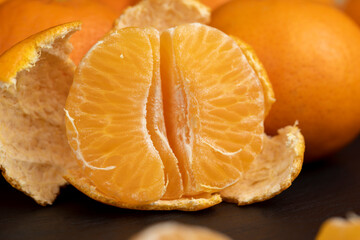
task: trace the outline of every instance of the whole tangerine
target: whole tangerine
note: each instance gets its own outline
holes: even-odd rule
[[[253,46],[268,73],[273,86],[277,101],[274,105],[265,122],[265,128],[268,133],[275,134],[277,129],[298,121],[306,142],[306,161],[313,160],[327,155],[339,149],[354,139],[360,133],[360,30],[353,21],[337,9],[322,4],[300,1],[276,0],[265,0],[261,1],[249,0],[239,0],[226,4],[215,11],[212,18],[212,25],[227,33],[238,37]]]
[[[210,8],[214,10],[219,7],[232,0],[201,0],[199,1],[206,5],[210,7]],[[311,1],[321,3],[334,5],[335,4],[335,0],[304,0],[307,1]],[[102,1],[112,1],[110,0],[99,0]]]
[[[99,2],[109,7],[115,11],[116,13],[121,14],[127,7],[135,4],[139,2],[139,0],[96,0]]]
[[[118,15],[105,5],[92,0],[12,0],[6,1],[0,5],[0,55],[18,42],[36,33],[51,27],[68,22],[81,20],[83,23],[82,30],[73,35],[70,42],[73,44],[74,48],[71,54],[71,58],[76,64],[80,61],[82,57],[90,48],[94,44],[106,33],[112,28],[113,22]]]
[[[230,1],[231,0],[203,0],[199,1],[206,5],[212,9],[215,9],[226,3]]]

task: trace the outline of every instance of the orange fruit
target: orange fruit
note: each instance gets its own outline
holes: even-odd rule
[[[59,193],[59,188],[67,183],[62,177],[68,168],[76,167],[76,162],[69,147],[65,133],[64,119],[65,115],[63,110],[72,79],[75,66],[68,56],[72,46],[68,42],[71,35],[81,28],[79,21],[58,26],[39,33],[20,42],[0,56],[0,144],[1,148],[0,169],[6,180],[13,186],[29,195],[38,203],[42,205],[51,204]]]
[[[0,5],[0,54],[18,42],[36,33],[59,24],[79,20],[83,22],[82,31],[77,33],[70,39],[74,47],[74,51],[70,55],[72,60],[77,64],[83,56],[90,48],[94,44],[106,33],[112,28],[113,22],[117,16],[112,10],[104,5],[92,0],[10,0]]]
[[[217,30],[198,23],[176,27],[161,34],[161,47],[159,33],[155,29],[125,28],[112,33],[96,45],[84,58],[78,68],[66,103],[68,137],[81,165],[85,167],[83,172],[101,192],[124,203],[131,205],[147,204],[161,199],[169,191],[177,193],[167,198],[178,199],[181,195],[194,196],[206,192],[212,193],[231,185],[239,179],[240,172],[244,170],[261,150],[263,137],[264,101],[262,86],[258,78],[234,40]],[[161,87],[163,87],[164,115],[162,109]],[[200,43],[203,48],[199,51],[195,50]],[[206,59],[201,65],[196,59]],[[219,83],[221,78],[221,88],[214,88]],[[141,68],[136,62],[142,62]],[[122,41],[122,45],[114,44]]]
[[[355,215],[350,215],[347,219],[337,218],[339,217],[329,219],[323,223],[317,236],[316,235],[316,240],[356,240],[360,239],[360,217],[359,217]]]
[[[213,10],[214,10],[223,5],[231,1],[237,1],[235,0],[200,0],[202,3],[208,6]],[[306,1],[310,1],[322,3],[334,5],[335,4],[334,0],[308,0]],[[355,1],[357,0],[353,0]]]
[[[321,3],[332,5],[335,5],[335,1],[337,0],[312,0],[310,1]]]
[[[78,67],[75,79],[85,80],[73,84],[73,97],[68,99],[69,110],[63,111],[65,102],[74,73],[75,66],[68,58],[71,48],[68,39],[73,32],[79,29],[79,23],[69,23],[37,34],[17,44],[0,56],[0,141],[4,157],[0,159],[0,169],[9,183],[32,197],[40,204],[51,204],[65,182],[62,177],[68,168],[66,179],[77,188],[95,200],[119,207],[148,210],[174,210],[193,211],[210,207],[221,202],[220,194],[228,201],[245,204],[267,199],[287,188],[300,170],[304,148],[302,137],[296,127],[288,127],[279,131],[279,136],[271,138],[264,135],[262,121],[275,99],[265,71],[251,48],[240,40],[200,24],[192,24],[167,30],[161,34],[153,28],[131,28],[116,30],[110,33],[91,50]],[[161,3],[168,6],[182,6],[181,13],[176,19],[180,22],[202,19],[206,21],[207,11],[202,10],[203,6],[191,0],[178,0],[175,5],[168,4],[175,0],[165,0]],[[169,131],[182,137],[180,144],[189,146],[185,150],[189,155],[178,152],[181,159],[176,156],[168,139]],[[153,15],[155,6],[150,6],[150,10],[132,24],[145,24],[143,20],[160,15]],[[80,167],[75,167],[76,161],[72,157],[65,133],[65,112],[67,117],[68,137]],[[175,122],[163,113],[164,106],[185,121]],[[170,16],[175,12],[161,5],[165,12],[161,17]],[[178,112],[187,102],[186,119]],[[165,100],[162,95],[170,90],[174,94]],[[139,4],[140,8],[154,0],[147,0]],[[164,29],[165,25],[155,21],[156,25]],[[171,88],[180,82],[182,88]],[[254,181],[262,183],[253,189]],[[107,81],[94,81],[97,77]],[[198,16],[186,15],[197,12]],[[168,84],[164,84],[164,79],[170,80]],[[182,129],[173,129],[176,124]],[[251,174],[244,174],[247,168]],[[191,140],[192,145],[188,144],[187,139]],[[195,48],[195,43],[202,48]]]
[[[109,7],[115,11],[116,11],[116,13],[120,14],[129,6],[136,4],[139,0],[96,0],[99,2]]]
[[[230,1],[231,0],[200,0],[202,3],[208,6],[212,9],[215,9],[226,3]]]
[[[357,65],[360,60],[360,32],[358,27],[348,18],[338,10],[324,5],[307,2],[279,0],[256,1],[252,0],[241,0],[229,3],[220,8],[213,13],[211,25],[239,38],[250,44],[254,49],[267,70],[274,89],[277,100],[265,122],[265,128],[268,133],[273,134],[281,127],[292,124],[297,120],[307,143],[306,160],[316,159],[331,153],[341,148],[357,136],[360,130],[360,69]]]
[[[360,1],[358,0],[349,0],[345,2],[344,11],[356,22],[360,25]]]
[[[231,240],[230,238],[222,234],[207,228],[203,227],[187,225],[182,224],[174,222],[165,222],[163,223],[158,223],[151,226],[142,231],[129,239],[132,240],[146,240],[150,239],[159,240],[204,240]]]

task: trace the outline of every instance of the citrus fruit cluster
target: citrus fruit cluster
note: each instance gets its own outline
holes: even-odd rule
[[[1,168],[6,179],[15,187],[30,195],[40,204],[51,204],[66,180],[91,198],[107,204],[130,209],[195,211],[215,205],[223,200],[242,205],[268,199],[288,188],[301,171],[304,154],[304,139],[297,125],[301,127],[309,144],[308,159],[320,157],[339,148],[356,136],[359,131],[360,110],[357,104],[360,95],[359,82],[360,70],[355,66],[360,58],[360,31],[354,23],[329,6],[302,1],[271,0],[263,1],[241,0],[228,3],[214,11],[211,22],[209,8],[194,0],[144,0],[122,12],[112,26],[116,13],[106,13],[110,9],[101,5],[107,21],[85,20],[81,32],[79,22],[63,24],[33,35],[10,48],[0,56],[0,110],[2,117],[0,121]],[[5,36],[15,36],[13,40],[3,40],[6,48],[33,33],[17,27],[5,25],[0,28],[5,30]],[[72,13],[86,1],[53,1],[54,9]],[[0,5],[0,13],[10,6],[22,5],[26,17],[31,7],[42,2],[33,0],[33,5],[22,4],[16,0],[10,0]],[[86,17],[101,3],[89,0],[89,11],[81,8]],[[40,25],[38,31],[50,26]],[[273,86],[278,100],[275,104]],[[251,44],[259,55],[247,44],[243,40]],[[52,26],[60,22],[48,22]],[[265,130],[273,135],[267,137]],[[135,3],[128,1],[123,6]],[[11,30],[20,34],[11,35]],[[75,48],[71,54],[72,42]]]
[[[198,23],[176,26],[189,22],[208,22],[210,13],[207,8],[193,0],[171,1],[160,6],[150,4],[153,0],[148,0],[126,10],[118,20],[115,28],[90,50],[76,69],[68,57],[70,50],[69,37],[80,28],[79,23],[65,24],[37,34],[17,44],[1,56],[1,109],[10,117],[1,119],[3,128],[0,135],[5,136],[9,131],[22,132],[23,137],[33,140],[26,144],[15,133],[2,142],[2,151],[6,154],[0,163],[5,177],[15,186],[31,196],[41,204],[50,204],[56,196],[59,186],[64,184],[63,175],[69,169],[65,178],[72,184],[91,197],[102,202],[121,207],[140,209],[153,209],[194,211],[215,205],[225,199],[242,205],[267,199],[287,188],[300,171],[304,149],[304,141],[297,127],[283,128],[277,137],[267,137],[264,133],[263,121],[275,99],[265,71],[250,47],[238,39],[230,37],[218,30]],[[149,21],[154,16],[154,12],[162,10],[163,17],[171,15],[175,6],[182,11],[173,22]],[[65,116],[68,139],[74,155],[66,142],[65,127],[63,123]],[[136,18],[136,13],[143,13],[143,18]],[[140,26],[143,28],[125,28],[128,26]],[[38,89],[30,94],[29,89]]]

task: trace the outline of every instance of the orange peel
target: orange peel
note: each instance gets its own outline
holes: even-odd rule
[[[299,129],[295,126],[289,126],[278,130],[279,135],[274,137],[266,136],[265,138],[263,150],[257,157],[251,165],[249,170],[243,174],[242,178],[235,184],[221,191],[221,195],[224,201],[236,203],[239,205],[245,205],[267,200],[275,196],[290,187],[292,183],[299,174],[302,168],[305,145],[304,139]]]
[[[75,66],[69,57],[71,45],[68,41],[69,37],[80,28],[81,23],[76,22],[58,26],[39,33],[19,43],[0,56],[0,111],[1,115],[0,124],[0,167],[5,178],[11,185],[30,196],[41,205],[52,204],[59,191],[59,187],[67,183],[62,177],[67,167],[74,167],[75,162],[65,136],[64,115],[63,110],[68,91],[70,87]]]
[[[225,235],[210,229],[204,227],[181,224],[176,222],[165,222],[161,223],[155,224],[147,228],[129,239],[132,240],[146,240],[150,239],[157,240],[190,240],[232,240]]]

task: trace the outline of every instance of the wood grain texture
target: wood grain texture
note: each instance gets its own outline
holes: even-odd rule
[[[127,239],[132,235],[150,224],[170,220],[186,223],[206,226],[224,233],[237,240],[266,240],[270,239],[283,240],[301,240],[314,239],[320,225],[324,220],[332,216],[343,216],[350,211],[360,214],[360,137],[342,151],[319,162],[306,165],[298,178],[291,187],[280,195],[265,202],[243,207],[238,207],[233,204],[223,203],[207,210],[189,213],[175,211],[171,212],[126,210],[104,205],[90,199],[70,186],[62,190],[61,194],[52,207],[39,207],[33,200],[14,189],[1,178],[0,183],[0,239],[8,240],[27,239],[64,239],[68,240],[73,239],[103,239],[112,240]]]

